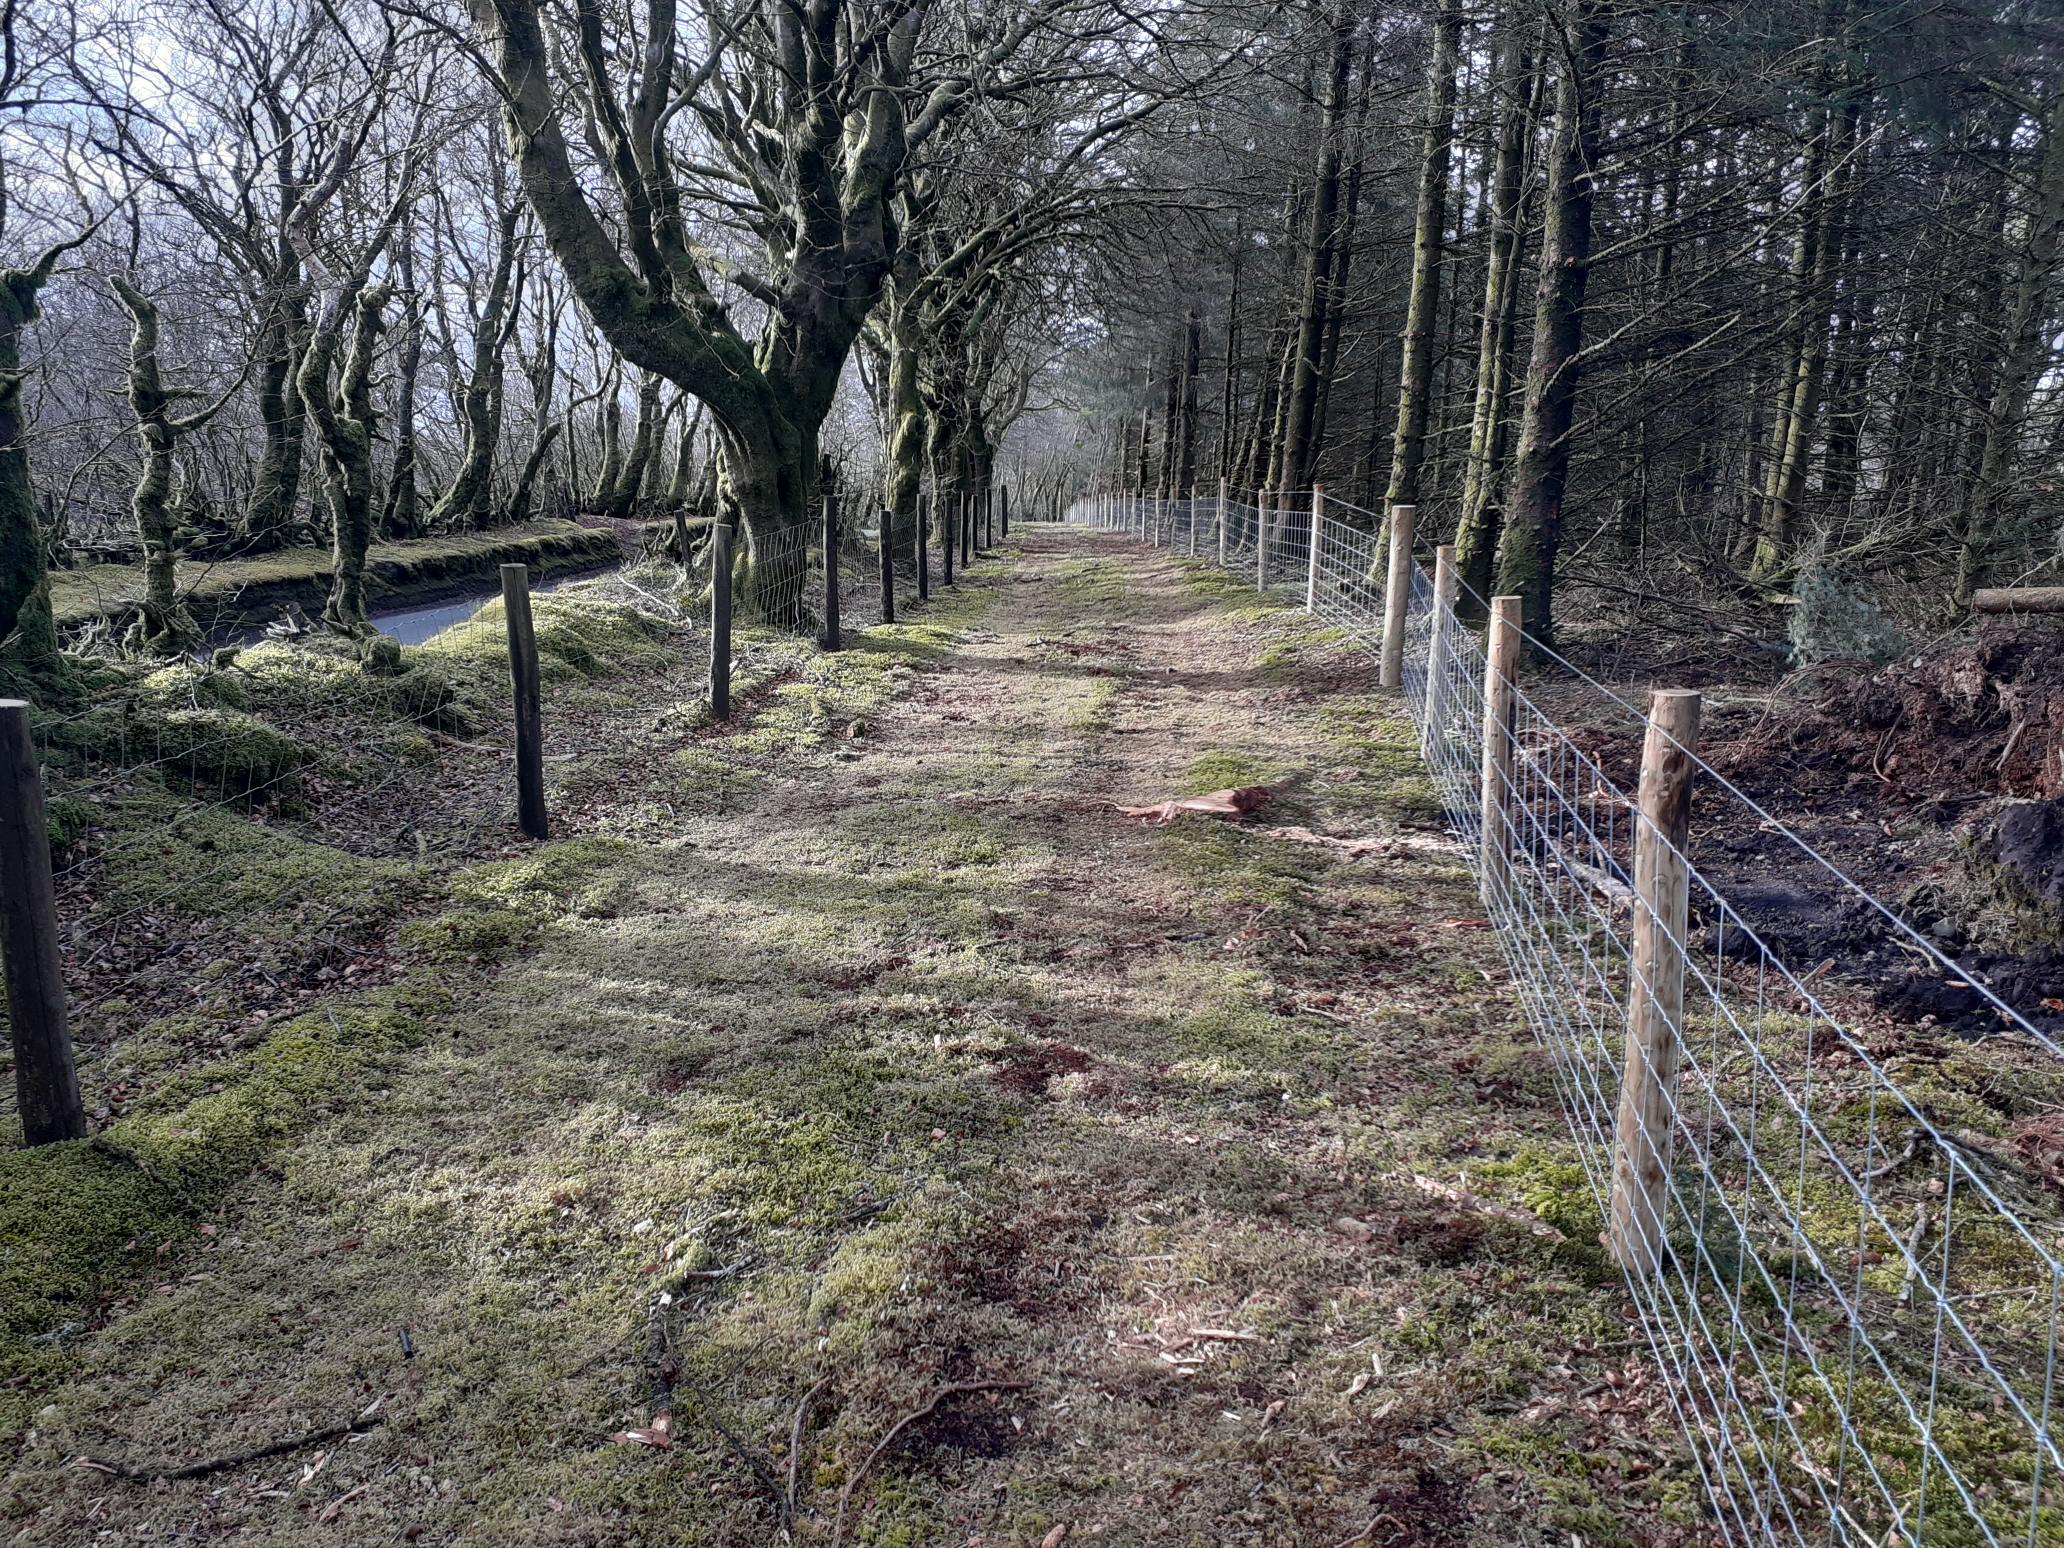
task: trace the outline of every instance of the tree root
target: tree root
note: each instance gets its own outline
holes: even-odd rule
[[[134,1482],[178,1481],[206,1476],[366,1431],[385,1422],[385,1393],[354,1418],[256,1448],[177,1467],[137,1466],[116,1460],[80,1456],[76,1465]]]
[[[923,1406],[904,1415],[882,1437],[848,1478],[840,1496],[830,1548],[839,1548],[844,1540],[849,1504],[854,1490],[865,1478],[881,1455],[908,1426],[928,1416],[948,1397],[984,1391],[1026,1389],[1031,1383],[1019,1380],[992,1380],[947,1385],[937,1390]]]

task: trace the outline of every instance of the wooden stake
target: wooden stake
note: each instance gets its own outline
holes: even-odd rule
[[[837,498],[827,494],[822,501],[822,546],[825,587],[822,631],[819,644],[825,651],[839,651],[842,647],[842,637],[839,598],[839,520]]]
[[[1229,502],[1229,481],[1222,476],[1218,481],[1218,496],[1216,512],[1218,563],[1221,568],[1227,567],[1227,510]]]
[[[1267,583],[1267,546],[1270,504],[1270,491],[1263,489],[1259,496],[1256,525],[1256,581],[1258,590],[1265,590]]]
[[[999,486],[998,495],[1001,536],[1007,542],[1009,537],[1010,523],[1010,510],[1008,494],[1008,485]]]
[[[1440,544],[1436,550],[1433,609],[1430,623],[1427,674],[1423,704],[1422,755],[1430,758],[1446,712],[1442,690],[1451,650],[1451,633],[1453,626],[1453,605],[1457,592],[1457,574],[1454,563],[1455,549],[1453,544]]]
[[[719,722],[728,719],[730,712],[731,627],[732,617],[732,550],[734,530],[728,523],[712,527],[712,582],[709,700],[711,717]]]
[[[1315,614],[1320,562],[1321,533],[1324,516],[1324,483],[1315,483],[1313,490],[1308,545],[1306,612]]]
[[[0,698],[0,960],[4,973],[18,1106],[25,1141],[30,1145],[85,1138],[87,1127],[77,1081],[63,980],[45,805],[25,700]]]
[[[1633,983],[1618,1111],[1612,1201],[1607,1240],[1612,1257],[1625,1272],[1645,1279],[1660,1271],[1666,1252],[1667,1192],[1674,1136],[1683,1013],[1689,872],[1685,851],[1702,696],[1693,691],[1661,690],[1653,695],[1638,788],[1641,817],[1635,838],[1634,879],[1636,898],[1632,967]]]
[[[1511,795],[1514,761],[1515,673],[1521,640],[1522,598],[1516,594],[1493,598],[1486,652],[1481,780],[1481,864],[1484,901],[1495,922],[1498,910],[1508,904],[1511,884]]]
[[[885,508],[880,512],[878,541],[881,602],[881,622],[892,625],[895,621],[895,585],[893,539],[893,512]]]
[[[942,537],[942,573],[944,584],[954,585],[955,555],[959,540],[960,515],[959,510],[961,495],[956,491],[950,493],[942,492],[937,498],[942,507],[941,533]]]
[[[1416,506],[1400,504],[1392,508],[1386,606],[1379,681],[1381,688],[1401,688],[1412,561],[1411,553],[1416,521]]]
[[[500,568],[515,714],[515,753],[519,825],[524,835],[540,841],[549,836],[543,776],[541,705],[541,681],[530,598],[527,564],[502,564]]]
[[[1197,530],[1198,502],[1194,483],[1188,491],[1188,557],[1195,558],[1198,551],[1198,534]]]
[[[916,521],[915,544],[917,596],[920,603],[928,600],[930,592],[928,526],[936,515],[936,494],[928,503],[920,492]]]

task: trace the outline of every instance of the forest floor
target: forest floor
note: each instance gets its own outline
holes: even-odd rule
[[[25,1544],[129,1543],[844,1544],[1658,1545],[1705,1542],[1694,1477],[1609,1267],[1544,1060],[1529,1038],[1394,701],[1370,692],[1353,646],[1211,574],[1114,539],[1033,529],[917,617],[764,683],[727,727],[674,732],[668,703],[646,703],[647,742],[558,767],[559,843],[485,862],[438,886],[442,915],[403,909],[382,986],[301,1015],[308,1075],[278,1033],[154,1097],[154,1143],[173,1147],[254,1082],[269,1083],[252,1166],[184,1171],[134,1235],[1,1383],[15,1452],[0,1494],[0,1539]],[[1140,824],[1112,807],[1261,782],[1280,792],[1260,821]],[[364,1418],[352,1434],[173,1481],[128,1478],[227,1457]],[[7,1243],[0,1288],[38,1287],[36,1251]],[[1272,824],[1365,843],[1350,851],[1268,832]],[[50,1209],[79,1191],[48,1174]]]

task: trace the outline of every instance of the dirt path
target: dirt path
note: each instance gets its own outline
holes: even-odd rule
[[[1399,722],[1348,648],[1224,581],[1108,539],[1039,531],[932,615],[763,700],[751,721],[583,795],[580,809],[640,837],[554,851],[556,916],[534,947],[485,972],[267,1170],[87,1346],[0,1495],[0,1527],[18,1542],[661,1544],[851,1544],[1654,1544],[1703,1541],[1663,1396],[1645,1383],[1542,1061],[1524,1044],[1460,859],[1447,848]],[[1199,818],[1161,830],[1123,822],[1108,805],[1260,781],[1286,787],[1269,820],[1378,842],[1361,858]],[[72,1463],[80,1454],[184,1465],[343,1420],[377,1402],[379,1423],[347,1440],[152,1488]]]

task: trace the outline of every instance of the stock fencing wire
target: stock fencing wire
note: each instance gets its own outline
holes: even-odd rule
[[[1640,884],[1636,855],[1647,819],[1595,750],[1516,684],[1508,722],[1486,723],[1487,655],[1477,636],[1416,563],[1408,568],[1402,697],[1449,826],[1475,865],[1521,1008],[1550,1059],[1581,1172],[1602,1222],[1612,1218],[1617,1174],[1643,1158],[1660,1163],[1659,1253],[1626,1271],[1637,1331],[1660,1373],[1714,1517],[1731,1541],[1867,1547],[2064,1544],[2064,1466],[2052,1428],[2064,1286],[2064,1221],[2054,1173],[2029,1160],[2026,1136],[2064,1111],[2064,1049],[1981,986],[2002,1026],[1977,1051],[1943,1030],[1891,1024],[1829,968],[1791,963],[1729,899],[1730,880],[1701,867],[1697,834],[1680,849],[1649,826],[1646,842],[1681,866],[1688,890],[1674,1037],[1658,1050],[1630,1034],[1638,1009],[1674,997],[1639,971],[1639,932],[1675,930]],[[1831,894],[1866,911],[1925,971],[1978,983],[1710,765],[1678,745],[1697,781],[1696,831],[1758,830],[1824,873]],[[1302,578],[1310,611],[1373,650],[1383,636],[1382,544],[1374,531],[1326,516],[1317,525],[1317,561]],[[1253,583],[1252,507],[1223,506],[1225,568]],[[1139,502],[1121,497],[1079,502],[1073,520],[1141,533]],[[1643,710],[1584,678],[1629,737],[1643,730]],[[1663,1101],[1646,1116],[1622,1092],[1638,1078]],[[1219,562],[1215,531],[1197,557]],[[1997,1107],[2020,1122],[2003,1134]]]

